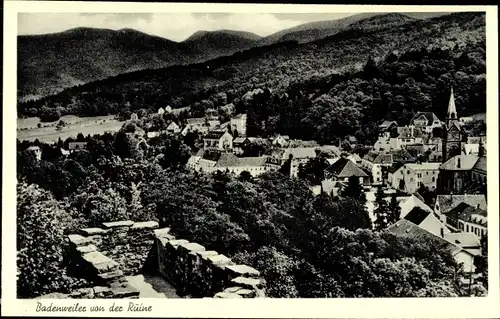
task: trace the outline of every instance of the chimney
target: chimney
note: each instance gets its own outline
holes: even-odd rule
[[[457,168],[461,168],[461,160],[459,156],[457,159]]]
[[[440,231],[442,239],[443,237],[444,239],[444,229],[441,227]]]

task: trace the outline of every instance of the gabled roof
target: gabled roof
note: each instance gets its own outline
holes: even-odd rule
[[[402,219],[387,228],[387,232],[388,231],[398,236],[404,236],[410,238],[421,239],[429,241],[435,241],[439,246],[448,250],[454,256],[460,252],[464,250],[457,245],[424,229],[413,223],[405,219]]]
[[[414,163],[405,164],[407,165],[405,166],[417,172],[418,171],[432,171],[439,170],[440,164],[441,163],[433,162],[425,162],[423,163],[418,163],[420,164]]]
[[[406,126],[404,127],[398,127],[398,130],[399,138],[419,138],[424,136],[423,131],[421,127],[415,127],[417,126],[412,127]]]
[[[483,172],[486,173],[487,169],[487,165],[486,156],[481,156],[479,158],[475,164],[472,169],[475,171]]]
[[[218,130],[216,131],[211,131],[207,133],[204,137],[204,139],[220,139],[223,135],[227,133],[228,132],[222,131],[218,131]]]
[[[191,124],[204,124],[205,122],[205,118],[189,118],[185,120],[188,122],[186,123]]]
[[[175,122],[171,122],[167,127],[167,131],[169,129],[179,129],[179,127]]]
[[[237,144],[242,143],[247,139],[243,137],[238,137],[233,140],[233,144]]]
[[[330,173],[339,178],[347,178],[352,176],[361,177],[367,177],[369,176],[354,163],[350,160],[346,158],[340,158],[334,163],[328,167],[324,170]]]
[[[462,232],[458,233],[450,233],[444,234],[444,238],[449,241],[456,244],[461,247],[464,248],[475,248],[480,247],[480,242],[478,238],[475,234],[468,232]]]
[[[289,155],[292,155],[294,159],[307,158],[315,158],[316,154],[315,147],[299,147],[295,148],[286,148],[282,155],[282,159],[286,159],[285,160],[289,158]]]
[[[240,119],[246,117],[246,113],[241,113],[243,114],[239,114],[231,118],[234,119]]]
[[[467,139],[467,143],[470,144],[478,144],[482,141],[483,142],[485,142],[485,137],[481,136],[468,136]]]
[[[431,212],[432,212],[432,209],[420,198],[414,194],[410,196],[409,197],[409,198],[402,200],[399,205],[401,209],[401,218],[403,218],[416,207],[418,207],[426,211]]]
[[[427,121],[427,125],[432,125],[434,121],[439,121],[438,117],[432,112],[419,112],[412,118],[411,123],[413,123],[413,121],[418,119],[423,116],[428,122]]]
[[[487,211],[477,207],[477,206],[474,207],[468,204],[462,202],[454,208],[447,212],[446,215],[449,218],[456,219],[460,219],[466,221],[473,221],[472,219],[474,219],[473,215],[478,215],[483,217],[487,217]],[[477,222],[479,224],[484,224],[485,221],[477,219],[473,222]]]
[[[239,160],[240,159],[233,154],[231,153],[221,153],[219,157],[215,166],[220,167],[225,167],[238,166]]]
[[[374,164],[391,164],[393,163],[392,154],[385,153],[381,152],[370,151],[362,158]]]
[[[414,207],[411,211],[406,214],[404,218],[405,219],[417,225],[420,225],[432,212],[428,210],[424,210],[424,209],[418,207]]]
[[[478,204],[480,209],[487,210],[487,205],[485,195],[437,195],[436,199],[436,203],[439,205],[441,213],[445,214],[457,206],[461,203],[465,203],[473,207],[478,207]]]
[[[395,162],[388,170],[389,173],[393,173],[397,171],[398,169],[405,165],[404,164],[403,162]]]
[[[391,126],[393,124],[397,125],[397,122],[395,121],[384,121],[383,123],[379,125],[379,128],[383,128],[381,129],[387,128]]]
[[[395,150],[390,152],[390,153],[392,156],[392,161],[395,162],[414,162],[417,160],[416,159],[408,150],[404,149],[399,149],[401,150]]]
[[[255,167],[264,166],[266,162],[267,158],[265,157],[242,157],[240,158],[239,159],[238,166],[251,166]]]
[[[478,156],[476,155],[471,154],[469,155],[457,155],[451,158],[444,163],[440,166],[440,169],[445,170],[471,170],[474,166],[478,160]]]

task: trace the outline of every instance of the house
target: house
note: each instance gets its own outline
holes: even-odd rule
[[[431,191],[436,190],[440,164],[438,163],[409,163],[402,166],[392,174],[392,180],[390,180],[391,186],[395,189],[411,194],[416,193],[422,184]]]
[[[210,131],[205,135],[203,139],[204,143],[204,149],[207,150],[211,149],[222,150],[232,150],[233,146],[233,137],[228,132],[222,131]]]
[[[428,231],[406,219],[402,219],[387,228],[388,231],[400,237],[404,237],[412,239],[418,239],[429,242],[434,242],[436,246],[448,250],[454,258],[457,263],[462,265],[463,272],[475,272],[474,259],[474,255],[469,252],[458,245],[444,238],[444,235],[440,236]]]
[[[371,174],[373,184],[381,184],[383,181],[383,170],[387,169],[393,164],[392,155],[386,152],[380,152],[370,151],[362,158],[361,165],[364,169],[368,170]]]
[[[387,132],[391,130],[396,128],[397,126],[397,122],[395,121],[384,121],[383,123],[378,126],[379,130],[379,132],[384,133],[382,132]]]
[[[478,155],[456,155],[439,166],[439,191],[446,193],[462,193],[464,188],[472,179],[472,170],[479,158]]]
[[[30,152],[34,154],[36,161],[40,161],[42,157],[42,151],[40,147],[38,146],[31,146],[26,149],[27,152]]]
[[[207,151],[199,159],[195,159],[199,154],[195,157],[190,158],[189,163],[191,160],[190,168],[203,173],[213,173],[218,171],[227,172],[238,175],[245,171],[249,172],[254,177],[266,172],[274,170],[272,167],[266,165],[267,157],[238,157],[231,153]]]
[[[456,207],[461,203],[465,203],[473,207],[477,207],[484,210],[487,210],[487,204],[485,195],[437,195],[436,198],[433,209],[436,215],[440,217],[441,221],[445,221],[445,215],[451,210]]]
[[[218,116],[218,113],[216,109],[212,108],[207,108],[205,111],[205,116],[210,117],[214,117]]]
[[[419,207],[414,207],[411,211],[406,214],[404,218],[405,219],[422,228],[434,234],[434,235],[442,237],[452,232],[446,227],[446,225],[439,220],[430,209],[423,209]]]
[[[424,132],[432,133],[432,130],[437,127],[441,127],[442,123],[436,115],[432,112],[417,112],[419,113],[415,114],[413,118],[411,119],[410,124],[416,127],[422,128]]]
[[[399,199],[399,205],[401,209],[400,218],[404,218],[406,215],[416,207],[417,207],[425,211],[429,211],[429,212],[433,213],[433,210],[417,195],[413,194],[410,196]]]
[[[230,123],[231,130],[232,132],[237,131],[238,136],[246,136],[247,116],[246,114],[239,114],[231,118]]]
[[[66,156],[67,156],[71,153],[69,151],[64,149],[65,148],[60,148],[61,154],[61,155]]]
[[[468,233],[472,233],[479,238],[484,237],[487,233],[487,211],[480,208],[480,204],[473,206],[462,202],[454,208],[449,211],[445,214],[445,222],[451,229],[455,231],[459,231]]]
[[[327,180],[348,182],[350,177],[357,177],[362,185],[369,185],[370,182],[369,177],[363,170],[350,160],[346,158],[342,157],[337,160],[332,164],[325,169],[325,179]]]
[[[130,120],[133,121],[137,121],[138,119],[138,115],[136,113],[132,113],[130,117]]]
[[[351,154],[347,156],[347,159],[351,160],[353,162],[358,165],[362,165],[361,164],[362,159],[361,158],[358,154],[354,153],[355,154]]]
[[[407,126],[403,127],[398,127],[398,131],[397,144],[395,149],[399,149],[403,148],[407,145],[422,144],[425,136],[423,128],[418,126]]]
[[[161,132],[157,131],[149,131],[151,132],[147,132],[147,138],[149,139],[157,137],[161,135]]]
[[[204,133],[208,130],[206,126],[206,123],[204,118],[190,118],[186,120],[186,125],[182,131],[181,132],[182,135],[186,135],[189,132],[197,132]]]
[[[161,107],[160,107],[157,112],[157,114],[162,115],[165,113],[165,109],[164,109]]]
[[[288,135],[283,135],[285,136],[279,135],[278,135],[272,139],[271,142],[273,146],[282,147],[287,147],[290,141],[290,139]]]
[[[69,142],[68,147],[69,152],[72,153],[76,151],[82,150],[86,148],[87,144],[87,142]]]
[[[204,150],[202,149],[200,150],[189,158],[186,164],[186,167],[189,169],[197,170],[198,163],[203,156],[204,154]]]
[[[475,256],[482,256],[482,250],[481,246],[480,241],[474,233],[468,233],[460,232],[458,233],[450,233],[444,234],[444,238],[449,241],[459,246],[463,249],[467,251],[471,254]]]
[[[473,181],[479,182],[485,184],[486,184],[487,180],[487,176],[486,178],[487,173],[486,156],[481,156],[476,162],[472,168],[471,177]]]
[[[287,148],[282,151],[280,156],[282,163],[283,163],[291,157],[292,158],[290,166],[290,177],[297,177],[300,165],[304,165],[311,159],[316,157],[319,152],[323,152],[329,154],[329,156],[325,158],[330,158],[340,156],[341,152],[336,146],[326,145],[319,147],[307,147]]]
[[[176,134],[181,132],[181,128],[174,122],[172,122],[167,126],[166,130],[168,134]]]
[[[333,197],[339,196],[339,195],[341,191],[347,184],[343,181],[323,180],[321,183],[320,188],[321,186],[321,192]]]
[[[383,183],[388,185],[392,185],[394,178],[394,174],[406,163],[400,162],[395,162],[387,169],[387,173],[386,176],[383,176]]]

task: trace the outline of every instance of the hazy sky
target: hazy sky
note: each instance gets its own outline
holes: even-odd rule
[[[261,36],[266,36],[278,31],[312,21],[329,20],[337,19],[352,15],[351,13],[275,13],[167,13],[37,13],[19,13],[18,20],[18,35],[53,33],[77,27],[84,27],[105,28],[117,30],[123,28],[130,28],[176,41],[182,41],[198,30],[213,31],[223,29],[249,31]]]

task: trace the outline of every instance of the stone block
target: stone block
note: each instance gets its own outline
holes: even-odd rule
[[[84,254],[97,251],[97,247],[95,245],[89,244],[91,245],[84,246],[80,246],[76,248],[80,253]]]
[[[85,299],[89,299],[94,297],[94,290],[91,288],[81,288],[74,291],[70,294],[70,298],[76,298]]]
[[[97,298],[105,298],[110,296],[113,294],[111,289],[110,287],[100,286],[97,286],[93,287],[94,296]]]
[[[102,226],[106,229],[124,228],[128,228],[132,226],[134,223],[133,221],[127,220],[125,221],[107,222],[102,223]]]
[[[189,252],[201,252],[205,251],[205,247],[199,244],[195,243],[185,243],[187,244],[182,244],[180,245],[181,247]]]
[[[124,276],[124,274],[122,270],[117,269],[117,270],[112,271],[98,274],[98,277],[104,281],[107,282],[114,281]]]
[[[156,229],[153,231],[155,236],[155,237],[159,238],[166,237],[170,235],[170,230],[172,230],[168,227],[166,228]]]
[[[114,261],[100,252],[96,251],[88,253],[87,253],[82,256],[84,260],[91,264],[95,269],[98,273],[104,273],[112,271],[118,268],[118,264]]]
[[[244,288],[253,289],[263,289],[264,287],[264,282],[263,280],[259,278],[254,278],[238,277],[236,278],[231,280],[231,283],[236,286],[240,286]]]
[[[221,292],[215,294],[214,298],[228,299],[233,298],[243,298],[242,296],[235,293]]]
[[[139,296],[140,292],[140,291],[131,285],[127,283],[125,283],[121,285],[112,286],[111,289],[113,298],[130,298],[135,296]]]
[[[81,235],[86,236],[101,235],[107,233],[108,231],[101,228],[82,228],[84,229],[80,229],[79,232]]]
[[[234,278],[238,277],[257,278],[260,276],[260,272],[254,268],[246,265],[227,265],[226,268],[229,274],[231,279]]]
[[[226,256],[222,254],[217,255],[207,256],[207,259],[215,265],[227,265],[232,263],[232,261]]]
[[[92,238],[83,236],[78,234],[70,234],[72,235],[68,235],[68,240],[69,238],[70,243],[78,247],[79,246],[84,246],[89,244],[92,243]]]
[[[130,229],[133,230],[138,230],[151,229],[155,229],[159,227],[159,226],[158,222],[154,221],[148,221],[144,222],[136,222],[132,225]]]

